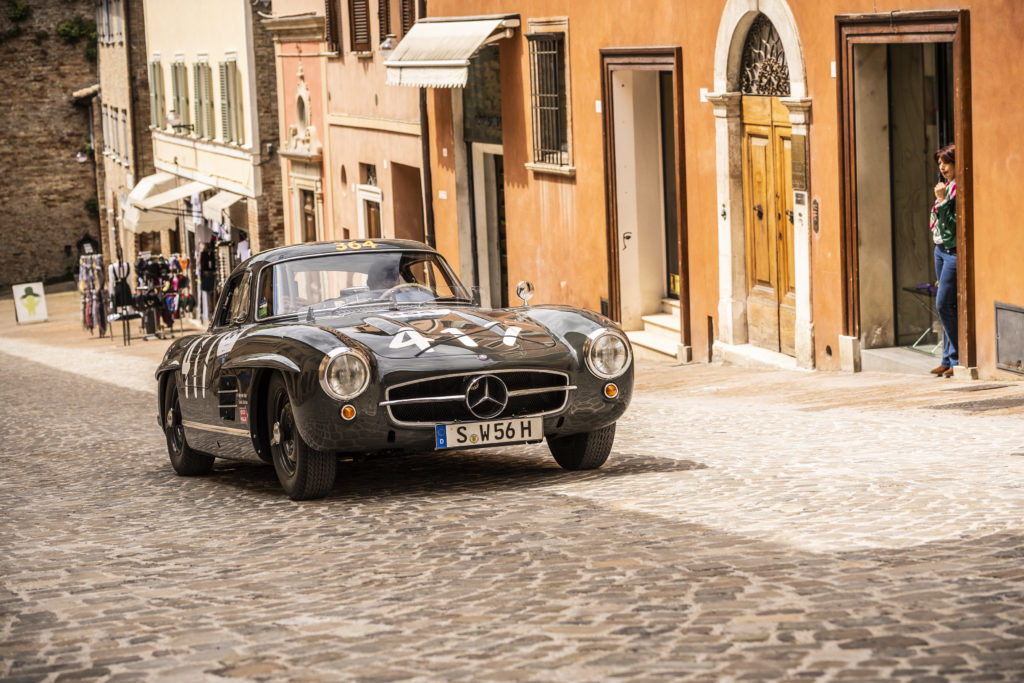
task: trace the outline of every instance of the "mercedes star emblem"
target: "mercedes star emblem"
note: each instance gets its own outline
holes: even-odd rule
[[[491,375],[481,375],[473,378],[469,383],[466,390],[466,404],[472,414],[481,419],[491,419],[501,414],[508,402],[508,390],[504,382],[498,377]]]

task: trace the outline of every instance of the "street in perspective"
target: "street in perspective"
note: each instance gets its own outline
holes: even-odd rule
[[[168,342],[60,334],[77,323],[77,292],[50,295],[51,322],[26,328],[14,325],[10,298],[0,301],[0,412],[2,591],[0,598],[0,676],[5,680],[684,680],[1019,680],[1024,674],[1024,573],[1020,519],[1024,502],[1023,385],[903,375],[814,373],[636,359],[637,389],[604,468],[585,472],[562,471],[543,444],[350,460],[339,462],[336,484],[323,499],[293,503],[283,492],[272,467],[218,461],[210,475],[184,478],[173,473],[156,416],[155,366]]]

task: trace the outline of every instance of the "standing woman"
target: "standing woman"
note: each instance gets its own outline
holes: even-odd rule
[[[931,371],[934,375],[951,377],[958,362],[957,262],[956,196],[955,145],[950,144],[938,150],[934,155],[942,180],[934,186],[935,201],[931,213],[930,227],[935,244],[934,257],[937,283],[936,308],[943,328],[944,338],[941,364]]]

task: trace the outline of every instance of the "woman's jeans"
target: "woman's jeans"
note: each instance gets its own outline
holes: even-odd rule
[[[936,308],[944,331],[943,350],[941,366],[952,367],[958,365],[958,323],[957,300],[957,253],[947,253],[937,244],[934,253],[937,283]]]

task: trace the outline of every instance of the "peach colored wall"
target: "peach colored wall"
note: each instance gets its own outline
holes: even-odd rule
[[[278,47],[280,142],[282,146],[287,144],[289,127],[297,123],[296,99],[299,80],[298,70],[301,63],[303,78],[309,93],[309,121],[326,153],[326,131],[323,71],[323,58],[319,56],[320,42],[294,42],[282,41]],[[296,200],[292,191],[290,177],[292,162],[282,157],[284,215],[287,243],[295,243],[299,228],[295,223]],[[324,236],[329,239],[332,234],[331,199],[328,184],[324,179],[323,165],[326,158],[321,163],[321,177],[324,188]]]
[[[706,356],[706,317],[718,318],[718,265],[717,172],[715,156],[715,121],[710,104],[699,102],[699,88],[713,89],[715,40],[725,2],[626,0],[612,4],[558,0],[431,0],[430,17],[518,13],[524,25],[511,40],[501,41],[504,139],[510,282],[526,277],[535,280],[538,302],[555,301],[597,309],[608,288],[602,117],[594,108],[601,95],[600,48],[682,45],[684,135],[692,342],[696,359]],[[838,341],[842,330],[842,256],[840,238],[837,81],[831,76],[831,62],[836,59],[835,16],[841,14],[969,8],[971,38],[977,339],[979,369],[983,376],[1017,377],[995,370],[994,301],[1024,306],[1024,271],[1017,251],[1022,241],[1017,197],[1024,172],[1024,155],[1016,144],[1007,144],[1006,133],[1024,127],[1024,114],[1012,85],[1024,82],[1024,65],[1005,56],[1015,54],[1024,28],[1024,4],[1018,0],[984,0],[940,2],[933,0],[791,0],[788,4],[794,16],[802,45],[808,97],[812,100],[809,146],[811,179],[810,196],[820,200],[820,233],[811,233],[812,305],[817,368],[839,369]],[[528,18],[569,16],[574,181],[532,173],[521,166],[530,152],[528,58],[524,36]],[[429,100],[437,245],[457,264],[455,176],[449,93],[438,89]],[[447,200],[438,199],[438,191],[447,191]]]

